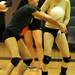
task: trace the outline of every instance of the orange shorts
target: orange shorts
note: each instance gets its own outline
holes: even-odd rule
[[[21,32],[21,36],[22,36],[28,32],[28,27],[24,27]]]

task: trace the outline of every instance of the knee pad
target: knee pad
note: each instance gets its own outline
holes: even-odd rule
[[[42,71],[42,75],[48,75],[48,71]]]
[[[46,64],[47,64],[51,61],[51,57],[50,57],[46,55],[44,55],[43,63]]]
[[[70,57],[63,57],[63,61],[66,63],[69,63],[71,59],[71,55]]]
[[[17,58],[12,58],[11,62],[14,66],[18,66],[17,65],[20,61],[22,59],[15,57]]]
[[[32,61],[32,59],[26,59],[28,60],[23,60],[23,61],[27,66],[31,66],[30,65]]]

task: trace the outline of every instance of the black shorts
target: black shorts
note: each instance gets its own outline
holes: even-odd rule
[[[18,27],[14,26],[8,26],[5,30],[2,37],[3,41],[8,38],[13,37],[15,37],[17,41],[18,40],[21,38],[20,34],[23,28],[29,25],[24,25],[20,27],[16,26]]]
[[[6,29],[3,34],[3,37],[2,38],[4,42],[7,38],[14,37],[15,37],[17,41],[18,39],[19,41],[20,37],[18,33],[11,30]]]
[[[44,32],[48,32],[51,33],[54,37],[55,39],[57,35],[57,33],[59,29],[54,29],[46,27],[44,28]]]
[[[31,25],[27,28],[32,31],[33,30],[41,30],[43,28],[39,25]]]
[[[37,19],[33,18],[33,22],[29,25],[28,29],[31,30],[41,30],[42,28],[41,24],[42,26],[42,21],[41,21]]]

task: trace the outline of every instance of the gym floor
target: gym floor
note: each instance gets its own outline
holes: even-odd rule
[[[59,75],[61,64],[61,60],[57,60],[58,59],[61,59],[61,55],[59,51],[55,50],[53,50],[52,54],[52,58],[55,59],[57,59],[53,61],[51,61],[48,65],[48,67],[49,75]],[[3,71],[6,67],[7,65],[10,61],[11,56],[10,53],[4,45],[5,44],[0,43],[0,75],[7,75],[3,73]],[[69,68],[67,72],[67,75],[75,75],[75,53],[71,52],[71,56],[72,58],[70,63]],[[27,69],[24,73],[24,75],[41,75],[41,70],[39,69]],[[18,71],[18,67],[14,68],[14,69],[11,75],[20,75],[20,73]],[[38,61],[36,61],[34,65],[37,66],[38,65]]]

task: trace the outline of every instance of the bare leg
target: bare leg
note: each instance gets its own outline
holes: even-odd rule
[[[64,33],[60,33],[60,35],[59,33],[56,39],[56,42],[58,47],[61,51],[63,59],[61,71],[63,70],[65,74],[59,74],[62,75],[66,75],[66,73],[70,60],[70,54],[68,44],[67,39]]]
[[[42,41],[42,31],[40,30],[33,30],[32,33],[36,47],[38,59],[39,59],[39,63],[40,67],[44,68],[43,67],[43,54]]]
[[[9,50],[13,58],[14,57],[20,57],[19,52],[18,45],[16,39],[17,38],[11,37],[5,40],[5,44]]]
[[[51,57],[52,47],[53,47],[54,39],[53,35],[51,33],[45,32],[44,35],[44,55],[47,55]]]
[[[10,52],[12,57],[11,61],[8,65],[5,71],[7,75],[9,75],[11,71],[12,71],[15,66],[17,66],[18,62],[19,64],[20,59],[20,55],[19,54],[17,42],[15,37],[11,37],[7,39],[6,38],[5,43]]]
[[[24,35],[24,41],[26,45],[28,48],[28,49],[31,54],[33,60],[32,61],[32,66],[33,66],[35,59],[34,61],[35,57],[35,49],[33,48],[33,44],[32,35],[30,30],[28,30]]]
[[[23,40],[24,39],[20,39],[18,42],[19,51],[22,58],[23,59],[31,59],[32,58],[31,53],[30,53],[28,48],[25,44]]]
[[[20,39],[19,41],[18,39],[18,45],[20,54],[23,60],[26,60],[32,59],[32,57],[28,49],[23,40],[24,39]],[[11,74],[12,75],[23,75],[24,72],[27,68],[28,67],[26,63],[22,61],[20,61],[20,62],[14,69]],[[29,61],[27,61],[27,62],[28,62]]]
[[[53,45],[54,39],[53,35],[50,33],[49,32],[45,32],[44,35],[44,57],[43,61],[44,65],[44,68],[42,72],[42,75],[48,75],[48,69],[47,69],[49,62],[50,64],[51,58],[51,54]]]
[[[14,69],[11,73],[11,75],[23,75],[24,71],[26,71],[26,70],[28,66],[22,61],[20,61],[20,62]]]

